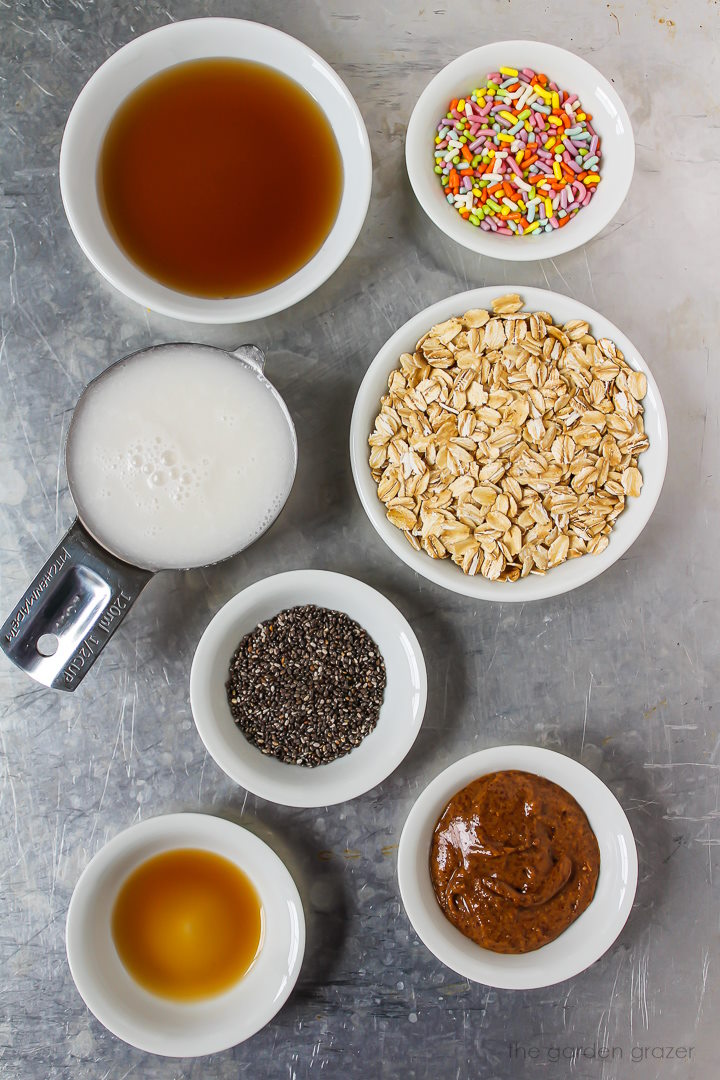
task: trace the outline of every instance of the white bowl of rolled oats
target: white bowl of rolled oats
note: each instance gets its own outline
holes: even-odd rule
[[[371,364],[358,391],[351,423],[350,450],[354,479],[364,509],[381,538],[409,566],[428,579],[455,592],[485,600],[517,603],[550,597],[587,583],[615,563],[638,537],[652,514],[664,482],[668,448],[667,423],[658,387],[645,361],[625,335],[603,316],[571,298],[541,289],[503,287],[479,288],[444,299],[413,317],[388,340]]]

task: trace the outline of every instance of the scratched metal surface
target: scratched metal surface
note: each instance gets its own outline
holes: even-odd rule
[[[74,697],[43,691],[2,662],[1,692],[0,1076],[39,1080],[336,1077],[470,1078],[709,1078],[718,1074],[720,778],[717,537],[720,529],[716,295],[709,288],[717,250],[717,217],[703,214],[719,197],[718,8],[705,2],[455,3],[422,8],[409,0],[212,2],[0,0],[0,378],[2,414],[0,473],[1,612],[5,615],[73,515],[61,455],[71,409],[83,384],[124,352],[180,336],[230,345],[251,338],[268,349],[270,373],[293,410],[301,447],[299,477],[287,509],[268,536],[242,556],[214,570],[159,576]],[[626,556],[600,579],[570,595],[522,607],[478,605],[424,583],[385,550],[369,527],[352,488],[345,441],[354,392],[379,344],[416,309],[467,286],[502,282],[545,285],[598,307],[628,333],[652,366],[668,405],[672,452],[665,491],[649,528]],[[63,216],[57,182],[58,149],[65,116],[86,78],[115,48],[156,24],[201,13],[251,16],[281,27],[316,48],[346,78],[367,120],[375,161],[373,199],[365,229],[349,260],[319,292],[290,311],[242,330],[186,328],[130,305],[104,284],[80,254]],[[279,1016],[250,1042],[208,1060],[180,1063],[146,1056],[114,1039],[89,1015],[71,982],[62,941],[66,908],[78,875],[108,838],[140,817],[189,808],[230,815],[260,833],[287,861],[301,890],[308,918],[308,950],[297,989]],[[639,844],[640,880],[635,908],[618,942],[590,971],[551,989],[516,994],[470,985],[436,962],[412,933],[400,905],[395,869],[398,834],[414,797],[441,768],[469,751],[505,741],[543,744],[577,756],[607,782],[626,808]],[[388,781],[368,796],[329,811],[289,811],[244,795],[205,756],[188,707],[188,672],[194,646],[209,617],[242,585],[286,568],[304,566],[349,571],[389,594],[415,626],[429,662],[430,696],[423,732],[409,757]],[[414,206],[402,165],[403,131],[415,97],[436,69],[474,43],[511,36],[547,38],[583,53],[614,81],[630,112],[638,144],[637,171],[629,198],[614,222],[587,248],[551,262],[517,268],[472,257],[444,241]]]

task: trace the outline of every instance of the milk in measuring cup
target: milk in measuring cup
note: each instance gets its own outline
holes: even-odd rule
[[[125,561],[149,568],[180,568],[214,563],[248,546],[270,524],[286,500],[294,477],[296,451],[292,430],[282,406],[270,387],[245,365],[223,351],[189,345],[148,351],[114,366],[86,391],[77,407],[69,433],[66,458],[70,488],[84,526],[103,546]]]

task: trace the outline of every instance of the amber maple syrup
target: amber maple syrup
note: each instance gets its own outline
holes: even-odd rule
[[[185,62],[153,76],[129,95],[112,118],[101,150],[97,183],[106,220],[119,245],[144,272],[171,289],[196,296],[216,298],[248,295],[270,288],[289,277],[313,257],[332,228],[339,207],[343,181],[341,160],[336,139],[323,110],[303,88],[277,70],[251,61],[220,58]]]
[[[214,996],[230,988],[246,974],[261,948],[263,932],[262,906],[258,894],[248,877],[230,860],[208,851],[192,849],[177,849],[161,853],[145,861],[131,873],[120,890],[112,914],[112,934],[119,957],[131,976],[144,988],[162,997],[186,1001]]]

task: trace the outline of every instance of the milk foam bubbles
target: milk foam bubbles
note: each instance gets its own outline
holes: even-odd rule
[[[265,530],[283,506],[294,479],[296,452],[294,437],[282,405],[266,383],[243,363],[221,351],[201,346],[171,345],[146,352],[114,366],[83,394],[75,413],[68,438],[66,460],[71,491],[84,525],[104,546],[125,561],[152,568],[179,568],[214,563],[246,547]]]

